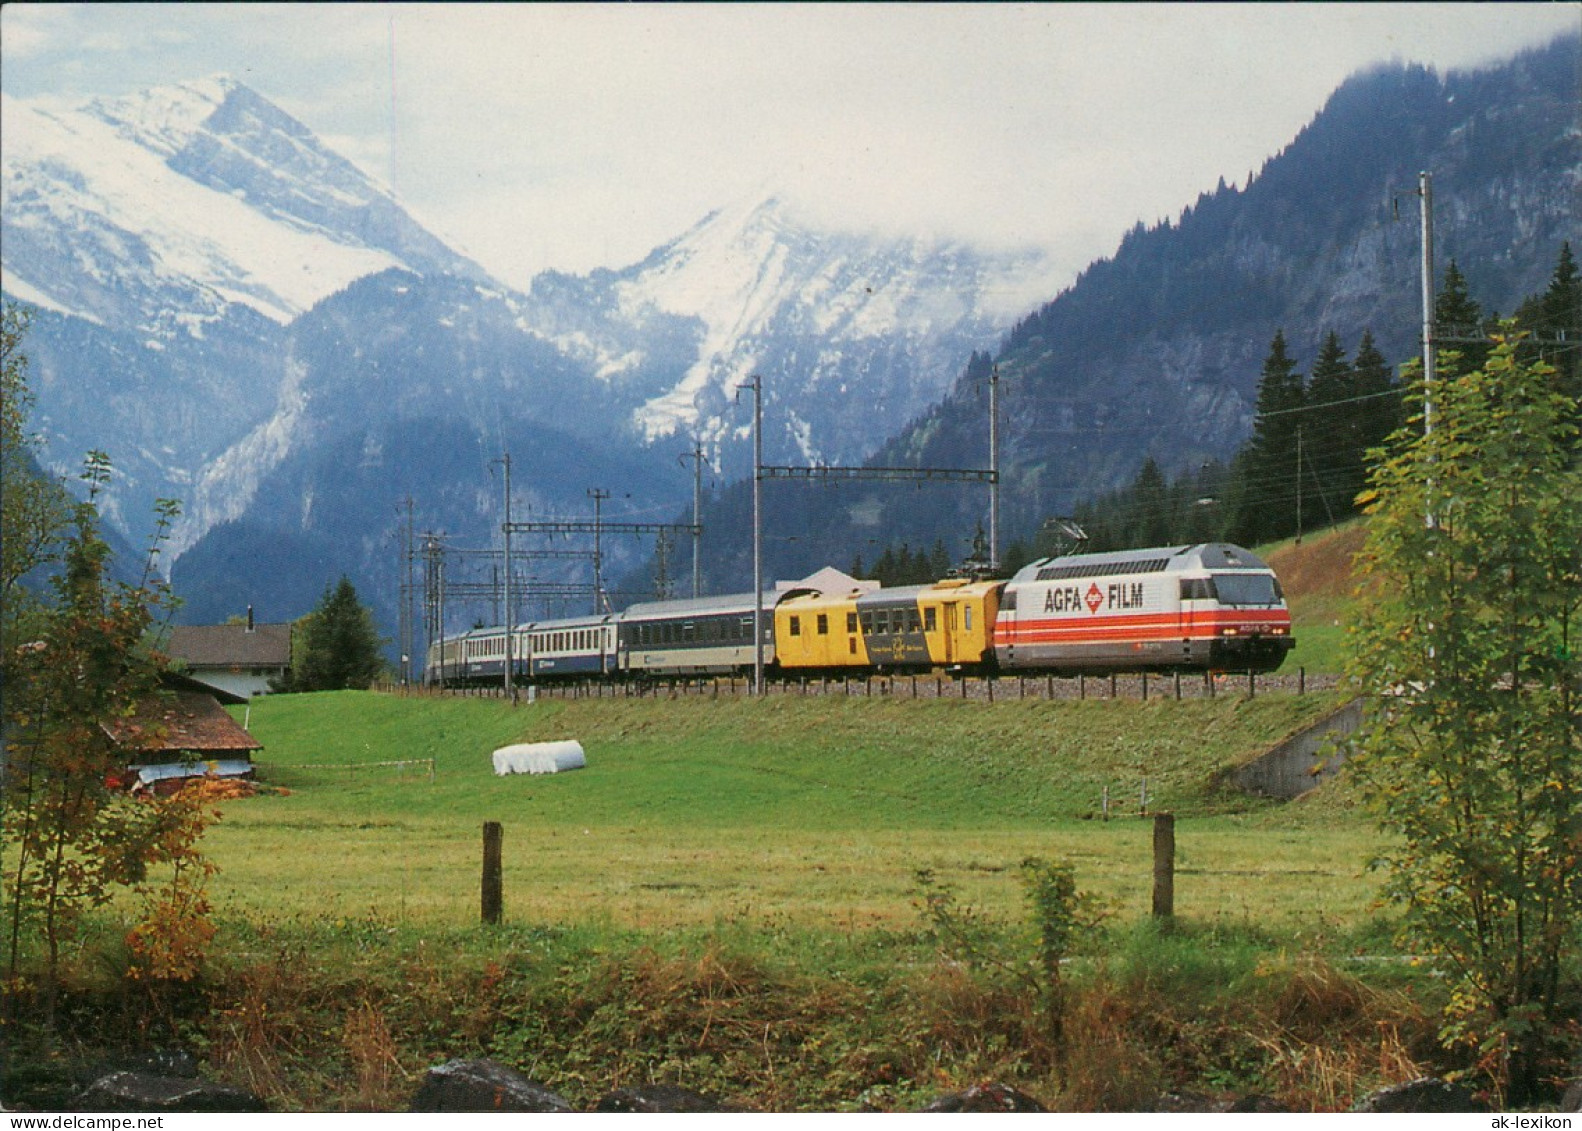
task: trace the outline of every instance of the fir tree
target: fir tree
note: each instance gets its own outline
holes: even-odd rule
[[[1582,328],[1582,280],[1568,240],[1562,246],[1550,284],[1541,302],[1541,317],[1535,328],[1556,331],[1576,331]]]
[[[1325,336],[1313,368],[1307,392],[1309,411],[1299,414],[1298,438],[1301,460],[1299,487],[1306,499],[1315,496],[1325,518],[1331,523],[1347,509],[1345,484],[1354,466],[1360,466],[1360,455],[1353,450],[1346,426],[1354,374],[1336,332],[1332,330]]]
[[[1345,443],[1352,458],[1340,482],[1340,490],[1348,513],[1357,507],[1357,496],[1365,487],[1370,463],[1369,452],[1382,448],[1386,440],[1403,422],[1404,416],[1400,387],[1394,378],[1392,367],[1377,348],[1371,331],[1364,331],[1358,347],[1348,386],[1349,402],[1342,417]]]
[[[1296,530],[1295,451],[1299,412],[1305,401],[1303,379],[1287,352],[1283,331],[1276,332],[1261,372],[1253,436],[1238,458],[1239,489],[1238,512],[1234,527],[1238,539],[1251,544],[1286,536]]]
[[[314,691],[368,688],[384,669],[380,651],[381,641],[375,629],[371,612],[361,604],[349,579],[342,575],[337,587],[327,587],[319,606],[297,624],[294,633],[292,666],[278,691]]]
[[[949,554],[942,539],[937,539],[930,554],[928,571],[930,576],[930,580],[937,580],[946,576],[950,572],[952,565]]]
[[[1577,344],[1582,341],[1582,280],[1570,245],[1567,241],[1562,246],[1549,286],[1543,294],[1529,299],[1518,308],[1516,321],[1519,328],[1532,331],[1539,336],[1539,342],[1523,349],[1523,357],[1544,360],[1554,367],[1558,391],[1574,400],[1582,400],[1582,349]]]
[[[1150,456],[1145,461],[1133,482],[1129,492],[1128,519],[1125,539],[1133,546],[1155,546],[1169,543],[1172,520],[1169,488],[1163,474],[1155,460]]]
[[[1435,297],[1434,314],[1436,347],[1438,352],[1454,352],[1460,354],[1459,372],[1481,370],[1489,352],[1489,345],[1483,330],[1484,314],[1479,304],[1471,297],[1467,281],[1453,259],[1447,268],[1441,288]],[[1450,338],[1479,339],[1474,341],[1443,341]]]

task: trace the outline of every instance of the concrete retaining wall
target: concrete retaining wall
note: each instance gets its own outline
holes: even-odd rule
[[[1254,794],[1288,799],[1297,797],[1315,788],[1336,773],[1345,759],[1347,745],[1337,742],[1321,757],[1327,743],[1350,734],[1361,725],[1364,703],[1359,697],[1282,742],[1252,761],[1231,772],[1230,781],[1238,788]]]

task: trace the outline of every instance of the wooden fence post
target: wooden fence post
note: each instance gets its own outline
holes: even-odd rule
[[[1154,870],[1152,913],[1155,918],[1173,918],[1173,890],[1175,842],[1173,813],[1157,813],[1154,817],[1153,844]]]
[[[503,830],[501,822],[489,821],[483,824],[483,856],[481,898],[481,917],[484,924],[500,924],[503,912],[503,887],[502,854]]]

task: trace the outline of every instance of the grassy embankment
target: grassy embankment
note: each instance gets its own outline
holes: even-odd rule
[[[230,805],[207,845],[222,870],[214,888],[221,907],[249,918],[318,913],[461,925],[476,917],[480,827],[486,819],[504,823],[508,913],[515,922],[602,922],[631,927],[699,926],[729,919],[847,928],[914,923],[913,872],[928,866],[996,914],[1017,914],[1016,863],[1026,855],[1059,856],[1076,864],[1080,880],[1130,916],[1146,909],[1151,884],[1150,825],[1135,819],[1145,778],[1151,807],[1178,814],[1180,912],[1198,919],[1297,924],[1323,917],[1353,924],[1365,913],[1372,886],[1359,875],[1372,833],[1322,800],[1280,807],[1219,788],[1217,774],[1305,724],[1336,701],[1330,696],[1136,702],[982,702],[798,698],[544,701],[516,708],[490,700],[441,700],[342,693],[263,700],[251,712],[265,779],[291,789]],[[588,769],[554,776],[493,776],[489,751],[505,742],[577,738],[588,751]],[[355,764],[394,759],[435,759],[434,781],[423,770],[274,770],[272,764]],[[1098,820],[1106,785],[1114,820]]]
[[[1347,658],[1347,635],[1355,600],[1351,570],[1352,558],[1361,549],[1366,535],[1366,520],[1355,519],[1304,538],[1300,544],[1292,539],[1263,549],[1264,557],[1277,574],[1288,597],[1297,645],[1285,666],[1304,665],[1309,672],[1342,672]]]

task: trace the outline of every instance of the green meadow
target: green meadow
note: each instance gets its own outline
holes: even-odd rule
[[[1177,815],[1177,911],[1196,920],[1275,924],[1354,923],[1367,914],[1374,887],[1362,871],[1375,835],[1338,795],[1281,804],[1248,797],[1222,786],[1221,775],[1337,705],[1334,695],[1271,695],[1176,701],[999,702],[790,696],[546,700],[515,706],[496,700],[347,693],[262,698],[250,708],[263,792],[227,803],[205,846],[220,870],[211,889],[222,915],[261,920],[303,915],[453,925],[477,921],[482,822],[503,823],[506,918],[515,923],[597,923],[640,928],[785,922],[838,929],[915,924],[915,871],[926,867],[988,913],[1015,918],[1023,900],[1015,866],[1027,855],[1064,859],[1076,866],[1079,882],[1127,917],[1145,912],[1151,895],[1151,824],[1142,814],[1166,809]],[[493,775],[490,752],[509,742],[578,739],[587,751],[588,768],[554,775]]]

